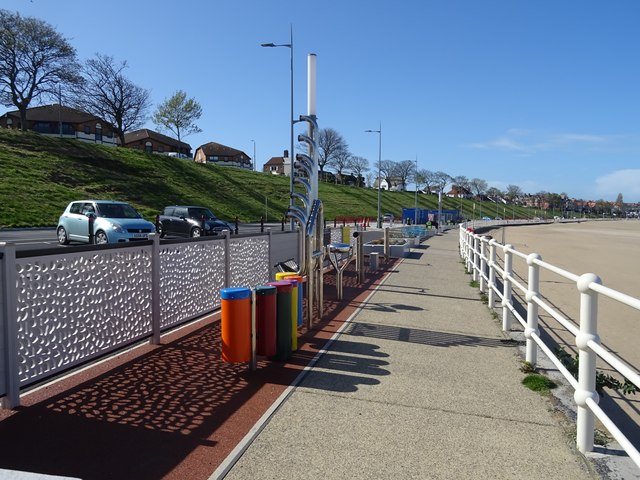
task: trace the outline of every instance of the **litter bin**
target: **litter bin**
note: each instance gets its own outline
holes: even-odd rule
[[[272,356],[276,355],[276,319],[277,307],[276,303],[277,297],[277,289],[275,286],[264,285],[256,287],[255,291],[256,299],[256,351],[257,355],[266,356]]]
[[[249,362],[251,357],[251,290],[248,288],[241,287],[239,288],[226,288],[221,290],[221,326],[222,348],[222,360],[231,363],[236,363]]]
[[[291,282],[283,280],[268,283],[269,286],[275,286],[277,290],[276,307],[277,312],[276,319],[276,353],[274,359],[282,361],[286,361],[291,354],[292,336],[292,294],[293,286]]]

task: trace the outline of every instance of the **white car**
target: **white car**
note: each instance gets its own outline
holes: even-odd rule
[[[72,241],[84,243],[90,243],[89,230],[89,222],[93,220],[94,244],[117,243],[148,239],[148,235],[155,232],[155,225],[143,219],[139,213],[128,203],[123,202],[100,200],[83,200],[71,202],[60,217],[56,231],[59,244],[65,245]]]

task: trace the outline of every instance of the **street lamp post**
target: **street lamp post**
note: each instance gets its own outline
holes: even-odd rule
[[[416,164],[414,177],[415,183],[415,193],[414,204],[415,202],[414,209],[414,225],[417,225],[418,221],[418,213],[417,200],[418,194],[417,196],[418,188],[418,164],[417,155],[416,157],[415,164]]]
[[[294,200],[293,196],[294,188],[294,180],[293,176],[294,170],[293,164],[294,154],[294,126],[295,122],[294,117],[294,49],[292,24],[290,30],[290,43],[286,44],[263,43],[261,46],[270,48],[277,47],[286,47],[290,49],[290,149],[289,153],[290,167],[290,206],[294,206]],[[291,230],[293,230],[294,222],[292,217],[290,225]]]
[[[379,139],[378,172],[377,185],[378,189],[377,204],[377,223],[376,221],[377,228],[381,228],[381,188],[380,184],[381,166],[381,132],[382,134],[381,126],[381,122],[378,130],[365,130],[365,132],[372,133],[378,133]]]

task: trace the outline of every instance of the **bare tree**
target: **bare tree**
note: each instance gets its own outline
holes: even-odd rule
[[[478,178],[472,178],[474,179],[470,180],[469,185],[473,192],[475,196],[479,196],[484,194],[486,191],[488,187],[488,185],[486,181]]]
[[[349,162],[348,167],[356,178],[358,186],[362,187],[363,173],[369,171],[369,163],[367,159],[363,157],[357,156],[351,156]]]
[[[520,187],[512,184],[507,186],[505,193],[506,198],[508,199],[510,203],[514,203],[514,201],[522,195],[522,191]]]
[[[423,169],[419,171],[419,175],[421,178],[424,185],[423,191],[427,192],[431,192],[432,187],[434,187],[436,180],[434,171]]]
[[[406,190],[406,186],[409,178],[413,176],[415,172],[415,161],[411,160],[404,160],[396,163],[395,175],[399,180],[402,186],[402,191]]]
[[[318,165],[320,172],[320,176],[321,178],[326,166],[333,166],[336,157],[348,151],[348,145],[340,133],[331,128],[324,128],[319,130],[318,145]]]
[[[336,183],[341,182],[339,183],[344,184],[343,171],[348,167],[351,156],[349,151],[345,149],[339,152],[335,157],[332,163],[332,165],[336,171]]]
[[[434,180],[434,185],[439,193],[444,193],[445,188],[452,180],[450,176],[444,172],[438,171],[433,174]]]
[[[76,107],[92,114],[114,125],[114,130],[123,146],[125,142],[124,134],[141,126],[146,119],[147,113],[150,106],[149,91],[134,84],[124,76],[123,72],[127,67],[126,61],[117,64],[111,56],[96,54],[95,58],[86,61],[82,71],[83,82],[73,89],[73,102]]]
[[[366,182],[369,187],[373,188],[374,186],[376,176],[374,173],[370,172],[371,173],[367,173],[366,178]]]
[[[390,188],[392,179],[396,175],[397,162],[390,160],[381,160],[379,168],[380,172],[380,176],[387,182],[388,188]],[[378,179],[378,182],[381,182],[382,179]]]
[[[173,95],[158,106],[153,116],[153,122],[157,125],[166,128],[175,134],[179,142],[181,142],[182,137],[203,131],[194,123],[202,116],[202,109],[199,103],[193,98],[187,100],[187,93],[181,90],[177,90]]]
[[[466,190],[470,190],[470,184],[469,179],[465,176],[454,176],[456,177],[452,177],[452,184],[458,187]]]
[[[490,187],[492,188],[487,189],[486,194],[489,197],[497,201],[501,199],[503,195],[503,194],[499,189],[495,187]]]
[[[0,9],[0,101],[6,106],[14,106],[19,110],[22,130],[26,130],[26,112],[32,102],[42,97],[53,96],[62,88],[80,81],[77,73],[79,66],[76,61],[76,52],[69,42],[49,24],[41,20]]]

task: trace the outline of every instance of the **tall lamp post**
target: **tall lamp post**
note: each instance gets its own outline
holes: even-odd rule
[[[417,196],[418,188],[418,162],[417,157],[416,155],[415,166],[415,172],[414,176],[415,184],[415,196],[414,201],[415,205],[414,210],[414,225],[417,225],[418,221],[418,215],[417,200],[418,194]]]
[[[293,174],[294,172],[293,162],[294,156],[294,126],[295,122],[294,117],[294,50],[293,35],[292,24],[290,30],[290,43],[286,44],[263,43],[261,46],[270,48],[277,47],[286,47],[290,49],[290,130],[290,149],[289,153],[290,165],[290,205],[294,206],[294,199],[292,195],[294,190]],[[291,230],[293,230],[294,220],[291,218]]]
[[[251,140],[253,143],[253,165],[252,170],[254,171],[258,170],[256,168],[256,144],[255,140]]]
[[[365,130],[365,132],[370,133],[378,133],[379,139],[378,172],[377,185],[378,189],[377,204],[377,223],[376,221],[377,228],[381,228],[381,188],[380,184],[381,166],[381,122],[378,130]]]

